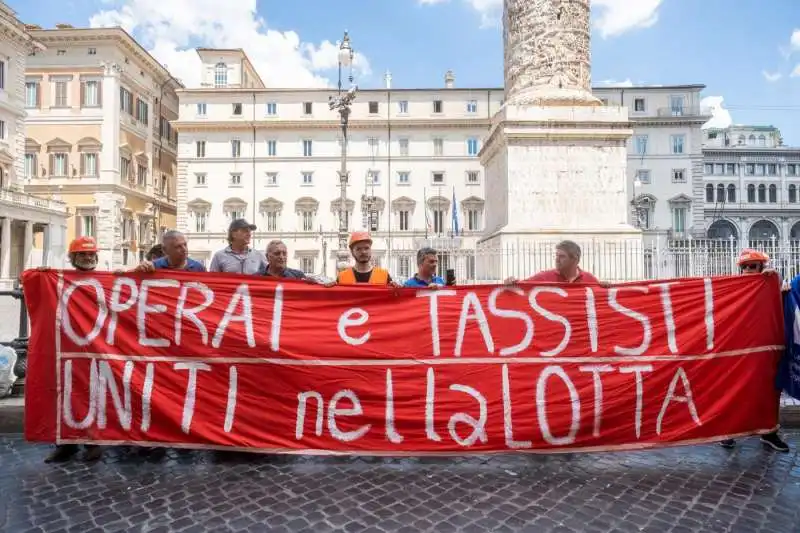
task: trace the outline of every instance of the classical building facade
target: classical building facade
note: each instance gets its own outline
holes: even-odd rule
[[[66,204],[45,196],[31,194],[24,172],[24,155],[26,134],[25,83],[26,61],[30,53],[44,53],[45,47],[30,35],[11,9],[0,1],[0,280],[0,288],[11,287],[24,269],[43,265],[62,266],[64,258],[64,243],[68,212]]]
[[[779,129],[772,126],[732,126],[725,129],[709,129],[705,131],[704,162],[704,184],[703,195],[707,237],[713,239],[744,241],[763,246],[772,241],[779,246],[800,242],[800,148],[784,146]]]
[[[24,142],[24,172],[30,191],[55,197],[66,203],[74,214],[68,225],[68,238],[87,235],[97,238],[100,251],[100,268],[122,268],[136,264],[165,229],[176,226],[176,207],[177,135],[170,122],[177,118],[178,102],[175,90],[183,86],[121,28],[81,29],[60,25],[55,29],[29,28],[31,35],[48,48],[29,55],[24,81],[24,103],[27,113],[27,136]]]
[[[704,85],[687,85],[681,86],[610,88],[595,88],[593,93],[607,105],[627,106],[634,132],[628,147],[628,177],[632,222],[643,230],[646,242],[686,239],[689,235],[700,236],[704,230],[702,194],[703,186],[702,144],[704,135],[700,127],[711,118],[707,109],[701,108],[700,101]]]
[[[338,115],[328,107],[331,90],[281,90],[264,88],[242,51],[199,50],[204,69],[203,88],[179,90],[180,118],[172,125],[179,131],[178,178],[178,227],[188,233],[192,257],[207,261],[214,252],[224,246],[227,226],[232,218],[244,216],[258,225],[254,246],[262,250],[271,239],[282,239],[288,245],[291,266],[332,275],[335,269],[340,191],[338,175],[342,139]],[[484,171],[477,156],[493,116],[503,104],[504,91],[500,88],[455,88],[452,73],[447,74],[444,88],[359,90],[350,115],[347,145],[349,180],[345,202],[349,229],[368,229],[373,233],[376,259],[402,279],[415,271],[413,251],[425,243],[443,250],[442,266],[456,268],[463,276],[475,278],[475,245],[484,234],[487,209],[484,192]],[[702,222],[702,207],[697,207],[693,194],[702,188],[700,125],[706,120],[699,107],[700,86],[637,89],[647,102],[642,113],[632,113],[635,133],[629,148],[629,177],[632,183],[646,169],[651,171],[632,200],[651,199],[644,228],[657,236],[669,237],[675,218],[682,224],[681,235]],[[597,89],[596,94],[611,105],[634,105],[635,97],[619,89]],[[636,150],[643,134],[651,140],[644,159]]]

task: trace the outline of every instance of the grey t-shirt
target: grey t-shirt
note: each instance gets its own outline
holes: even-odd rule
[[[214,254],[209,269],[210,272],[220,272],[246,274],[252,275],[261,273],[266,267],[267,262],[264,254],[256,250],[249,249],[244,253],[240,254],[233,251],[229,246],[224,249],[220,250]]]

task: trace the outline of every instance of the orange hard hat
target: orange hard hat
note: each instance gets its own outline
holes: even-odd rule
[[[372,240],[370,234],[365,231],[356,231],[351,234],[349,242],[349,247],[352,248],[356,243],[361,242],[368,242],[372,245]]]
[[[87,253],[97,253],[98,249],[97,244],[94,238],[85,236],[74,239],[69,246],[69,254],[82,252]]]
[[[746,263],[751,263],[756,262],[765,264],[769,262],[769,256],[765,253],[757,250],[751,249],[744,249],[740,254],[736,264],[740,266]]]

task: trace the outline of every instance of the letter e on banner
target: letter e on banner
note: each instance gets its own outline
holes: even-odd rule
[[[342,314],[339,319],[337,329],[340,337],[343,341],[352,346],[357,346],[362,345],[368,341],[370,337],[370,331],[368,330],[362,335],[358,337],[353,337],[346,332],[349,327],[362,326],[368,322],[369,316],[367,312],[360,308],[352,308]]]

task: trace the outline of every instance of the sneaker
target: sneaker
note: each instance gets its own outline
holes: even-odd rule
[[[68,460],[78,452],[78,446],[73,444],[67,444],[65,445],[57,445],[53,451],[45,458],[45,463],[64,462]]]
[[[722,447],[727,449],[731,449],[735,447],[736,441],[733,439],[725,439],[727,440],[720,441],[719,444]]]
[[[777,432],[774,432],[761,436],[761,442],[766,445],[777,451],[785,453],[791,451],[787,443],[781,439]]]
[[[84,461],[91,462],[99,460],[103,454],[103,450],[101,446],[95,445],[85,445],[86,450],[83,457]]]

